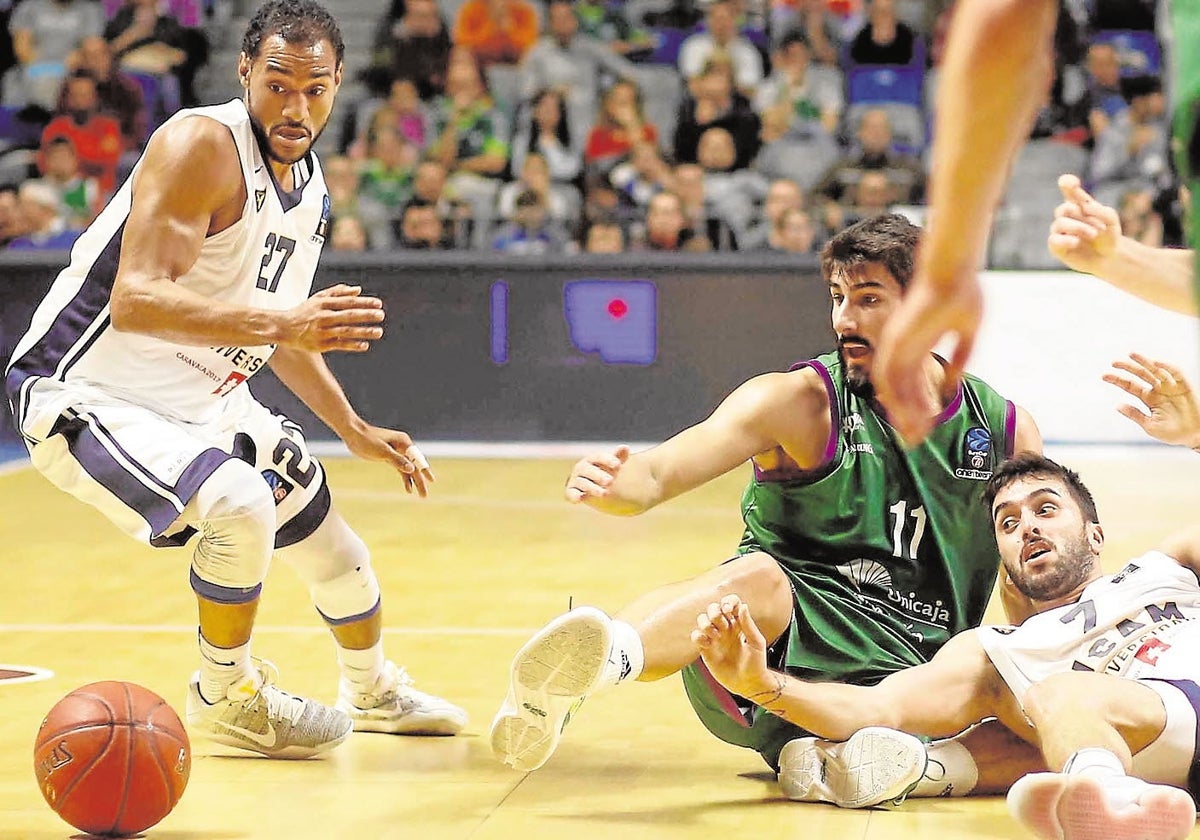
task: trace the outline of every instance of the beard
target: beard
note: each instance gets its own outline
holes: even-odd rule
[[[246,107],[251,121],[252,129],[259,141],[260,146],[271,161],[290,165],[299,162],[311,151],[317,140],[323,132],[326,126],[322,124],[311,137],[308,144],[301,153],[293,157],[283,157],[272,147],[270,138],[259,119],[255,116],[251,103],[249,89],[246,93]]]
[[[1013,570],[1005,564],[1013,583],[1022,594],[1035,601],[1050,601],[1068,594],[1080,585],[1094,570],[1096,559],[1089,546],[1085,534],[1081,532],[1078,536],[1071,538],[1060,547],[1056,546],[1058,553],[1058,561],[1054,566],[1035,576],[1027,576],[1022,569]]]
[[[875,399],[875,390],[868,372],[861,367],[851,362],[847,357],[844,350],[845,337],[839,337],[838,342],[838,354],[843,367],[846,385],[850,392],[861,399],[871,401]],[[864,340],[856,336],[852,340],[866,344]]]

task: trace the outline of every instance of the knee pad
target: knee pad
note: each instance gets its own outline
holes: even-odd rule
[[[278,552],[281,558],[291,565],[308,586],[314,605],[327,623],[336,625],[361,620],[378,610],[380,603],[380,590],[377,578],[371,565],[369,552],[365,544],[338,514],[331,511],[324,522],[307,538]]]
[[[244,603],[257,597],[271,560],[276,525],[275,506],[271,490],[258,472],[242,461],[231,459],[216,470],[197,492],[188,512],[201,536],[194,552],[190,577],[193,589],[204,598],[221,603]]]

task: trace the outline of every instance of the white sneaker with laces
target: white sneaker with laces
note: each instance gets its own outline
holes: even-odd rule
[[[383,671],[372,691],[365,693],[359,692],[343,677],[339,683],[339,694],[336,709],[345,714],[352,720],[355,731],[413,735],[455,735],[463,729],[468,720],[466,711],[440,698],[420,691],[412,687],[413,681],[404,669],[387,660]]]
[[[334,748],[343,742],[351,733],[351,721],[345,714],[315,701],[292,695],[273,685],[279,673],[273,664],[264,660],[253,660],[258,673],[228,689],[226,698],[211,704],[199,692],[199,671],[194,674],[189,685],[186,707],[187,722],[195,733],[208,740],[278,758],[307,758]]]
[[[1015,819],[1039,837],[1048,840],[1183,840],[1192,832],[1196,821],[1196,807],[1189,793],[1174,787],[1150,784],[1134,777],[1122,776],[1109,780],[1101,780],[1091,776],[1056,773],[1033,773],[1022,777],[1012,786],[1007,797],[1009,811]],[[1105,788],[1122,785],[1121,798],[1130,800],[1126,807],[1115,807]]]
[[[519,771],[532,771],[542,766],[555,751],[562,731],[583,701],[600,686],[612,649],[611,619],[600,610],[590,607],[580,607],[558,617],[526,642],[512,661],[508,694],[491,727],[490,738],[493,752],[502,761]]]
[[[786,744],[780,754],[778,779],[785,796],[795,801],[831,803],[843,808],[865,808],[887,803],[897,803],[914,788],[924,774],[928,760],[926,747],[920,739],[906,733],[881,727],[870,727],[859,730],[845,742],[834,742],[811,737],[795,739]]]

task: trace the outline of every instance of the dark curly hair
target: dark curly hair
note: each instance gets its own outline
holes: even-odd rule
[[[1037,453],[1026,451],[1018,453],[1001,464],[995,471],[986,485],[982,502],[990,513],[996,498],[1001,490],[1023,478],[1029,477],[1058,479],[1062,482],[1078,505],[1085,520],[1094,523],[1100,523],[1094,497],[1075,471]]]
[[[339,26],[333,16],[322,6],[312,0],[269,0],[258,8],[249,22],[242,43],[242,52],[252,60],[258,56],[264,38],[279,34],[287,43],[309,45],[327,39],[335,49],[338,65],[343,62],[345,48]]]
[[[921,229],[899,214],[885,214],[860,221],[837,234],[826,244],[821,253],[821,269],[824,280],[828,283],[835,270],[854,272],[866,263],[879,263],[885,266],[900,286],[906,288],[913,275],[915,254],[921,235]]]

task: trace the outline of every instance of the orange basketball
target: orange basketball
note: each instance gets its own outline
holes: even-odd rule
[[[186,732],[176,712],[158,695],[136,684],[116,680],[88,684],[68,694],[51,709],[38,730],[34,751],[35,775],[44,798],[61,817],[77,829],[101,836],[122,836],[136,834],[158,823],[172,810],[186,787],[190,770],[190,747]]]

